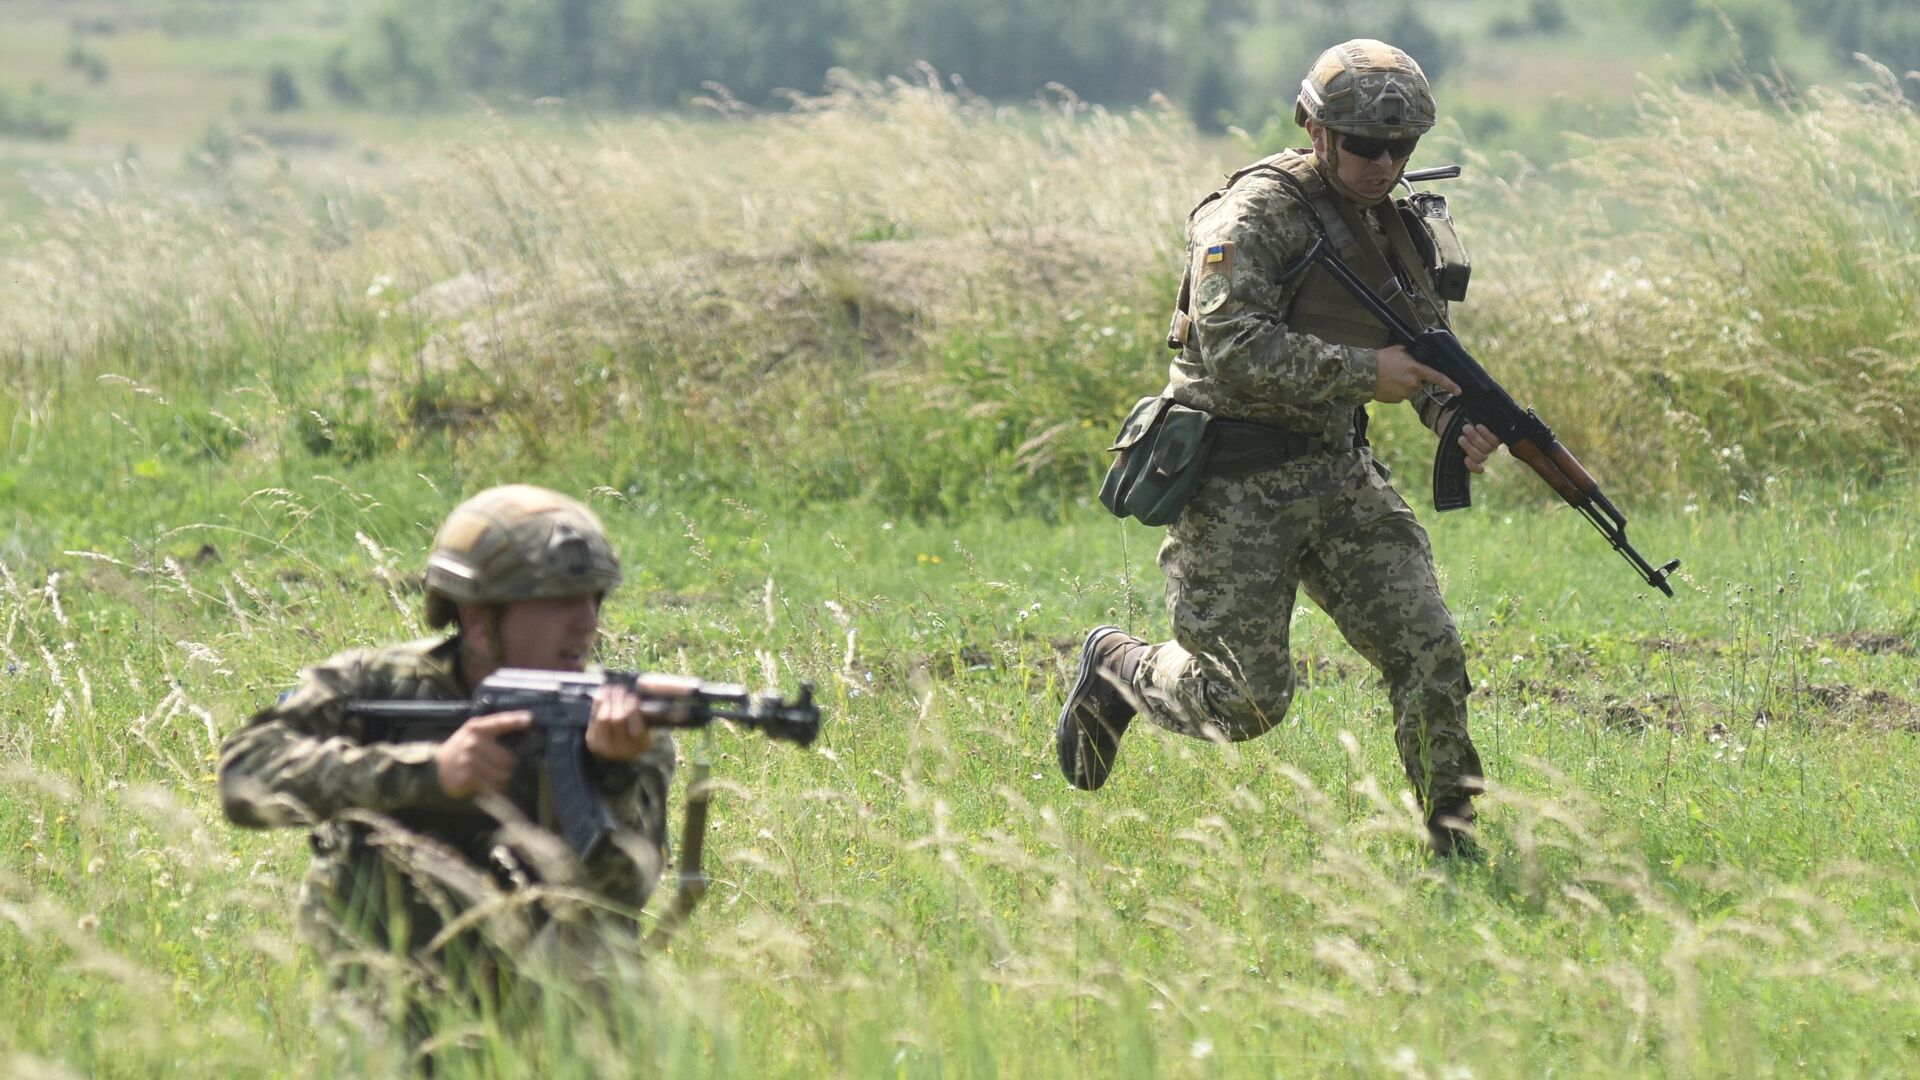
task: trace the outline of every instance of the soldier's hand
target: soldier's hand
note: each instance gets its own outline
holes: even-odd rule
[[[667,725],[685,721],[687,713],[686,695],[698,685],[698,681],[673,676],[643,675],[639,681],[639,692],[620,684],[608,684],[596,692],[591,718],[586,734],[586,744],[591,753],[606,760],[623,762],[635,760],[652,748],[654,740],[648,720]]]
[[[517,763],[514,754],[498,742],[499,737],[528,729],[532,721],[532,714],[523,710],[471,718],[436,748],[435,759],[438,778],[443,791],[452,798],[467,799],[481,793],[497,793],[507,786]]]
[[[1438,371],[1417,361],[1403,346],[1395,345],[1376,350],[1377,367],[1374,400],[1389,404],[1406,401],[1419,391],[1422,385],[1433,385],[1457,395],[1461,390],[1454,381]]]
[[[1457,442],[1465,453],[1465,466],[1474,473],[1484,473],[1487,458],[1504,444],[1484,425],[1466,424]],[[1442,429],[1447,425],[1443,419]]]

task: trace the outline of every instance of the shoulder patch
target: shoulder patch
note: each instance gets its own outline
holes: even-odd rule
[[[1198,278],[1194,290],[1194,310],[1197,315],[1210,314],[1223,306],[1231,292],[1235,257],[1235,245],[1231,240],[1207,246],[1202,256]]]
[[[1203,278],[1195,291],[1196,310],[1198,314],[1210,314],[1222,307],[1231,292],[1231,280],[1225,273],[1214,273]]]

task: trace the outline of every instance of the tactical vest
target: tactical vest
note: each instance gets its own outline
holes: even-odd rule
[[[1204,198],[1189,215],[1190,221],[1244,178],[1255,173],[1267,173],[1290,183],[1313,209],[1336,254],[1401,316],[1414,326],[1447,326],[1443,308],[1427,269],[1433,260],[1434,243],[1420,214],[1404,201],[1386,201],[1365,209],[1334,193],[1315,167],[1309,151],[1286,150],[1233,172],[1226,185]],[[1386,330],[1350,293],[1318,266],[1309,269],[1283,318],[1289,328],[1340,345],[1380,348],[1391,344]],[[1183,280],[1167,345],[1179,350],[1189,343],[1192,323],[1190,312],[1191,265]],[[1364,215],[1373,215],[1385,236],[1393,258],[1384,253]]]

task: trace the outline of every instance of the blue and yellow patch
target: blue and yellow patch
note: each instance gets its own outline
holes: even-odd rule
[[[1211,314],[1225,304],[1231,291],[1235,266],[1235,243],[1229,240],[1206,246],[1193,285],[1191,313],[1197,316]]]

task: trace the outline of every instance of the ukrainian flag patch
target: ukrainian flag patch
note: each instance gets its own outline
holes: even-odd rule
[[[1206,246],[1203,250],[1203,257],[1194,277],[1191,313],[1197,316],[1210,314],[1223,306],[1230,295],[1235,267],[1235,243],[1228,240]]]

